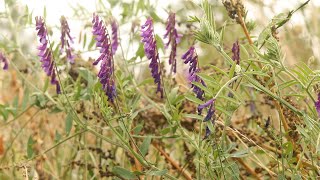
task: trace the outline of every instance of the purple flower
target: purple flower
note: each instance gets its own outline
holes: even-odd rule
[[[315,106],[318,114],[318,117],[320,117],[320,93],[318,93],[318,101],[315,102]]]
[[[112,34],[112,52],[113,56],[115,54],[119,44],[118,35],[118,24],[114,18],[111,24]]]
[[[141,33],[142,41],[144,44],[144,50],[147,57],[151,62],[150,63],[149,67],[151,70],[152,77],[154,78],[154,83],[157,84],[157,93],[160,92],[161,96],[162,99],[163,97],[163,89],[161,85],[161,71],[159,67],[159,63],[160,63],[159,57],[156,45],[156,41],[153,30],[153,22],[151,18],[149,17],[145,23],[145,24],[141,26]]]
[[[93,21],[92,19],[93,27],[93,35],[97,36],[95,37],[96,42],[96,46],[100,48],[100,55],[98,59],[92,65],[96,65],[101,61],[99,74],[97,75],[102,85],[102,88],[105,92],[108,97],[108,100],[112,102],[114,101],[114,97],[116,97],[116,90],[114,78],[114,67],[112,51],[111,43],[109,35],[104,24],[102,20],[100,20],[98,15],[93,14]]]
[[[65,49],[67,56],[68,61],[72,64],[74,63],[74,55],[72,55],[72,49],[70,45],[70,42],[73,43],[73,39],[70,34],[70,29],[67,21],[65,17],[63,16],[62,15],[60,19],[61,27],[61,38],[60,36],[61,44],[61,52]]]
[[[198,106],[198,112],[199,110],[201,111],[205,108],[209,107],[207,114],[204,120],[204,122],[208,121],[208,120],[212,119],[213,116],[215,112],[215,106],[214,108],[215,100],[216,99],[210,99],[210,100],[203,104]]]
[[[171,66],[171,72],[172,70],[175,74],[176,72],[176,53],[177,45],[180,41],[181,35],[178,34],[176,29],[175,26],[175,13],[170,13],[168,19],[167,18],[166,34],[164,35],[164,39],[169,38],[167,44],[166,42],[165,46],[167,49],[170,44],[171,46],[171,50],[169,60],[169,64],[173,66]]]
[[[51,77],[51,84],[56,85],[56,90],[57,94],[60,94],[61,92],[59,83],[56,79],[56,74],[55,74],[53,57],[52,52],[50,49],[50,47],[48,47],[47,32],[44,21],[43,21],[42,17],[36,17],[36,30],[38,31],[37,36],[38,34],[40,44],[37,49],[39,50],[38,56],[40,57],[41,66],[47,75]]]
[[[203,86],[207,86],[206,85],[204,82],[197,74],[201,70],[197,67],[198,63],[198,57],[196,52],[194,46],[191,46],[188,51],[184,54],[182,55],[182,59],[183,59],[185,64],[189,64],[189,78],[190,83],[195,82],[201,83]],[[197,86],[193,84],[191,84],[191,88],[192,88],[194,93],[195,93],[197,98],[201,100],[204,100],[204,91],[200,88]],[[202,109],[200,108],[198,108],[198,114],[200,115],[202,111]]]
[[[2,52],[0,52],[0,62],[3,62],[4,63],[3,68],[3,70],[7,70],[8,68],[8,60]]]
[[[238,40],[233,44],[232,51],[233,55],[232,58],[234,62],[235,60],[237,65],[238,64],[239,66],[240,60],[240,49],[239,45]]]
[[[203,139],[206,139],[210,136],[211,132],[208,126],[206,126],[205,133],[205,135]]]

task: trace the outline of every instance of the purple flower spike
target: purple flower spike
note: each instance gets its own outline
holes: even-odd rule
[[[320,119],[320,93],[318,93],[318,99],[315,103],[316,111],[317,109],[318,116]]]
[[[240,60],[240,49],[239,45],[238,40],[233,44],[232,51],[233,55],[232,57],[233,61],[237,61],[236,62],[239,66]]]
[[[98,47],[100,47],[100,55],[98,59],[92,65],[96,65],[101,61],[99,74],[97,75],[102,85],[102,88],[105,92],[108,97],[108,101],[114,102],[114,98],[116,97],[116,90],[114,78],[114,64],[113,59],[112,48],[110,38],[105,26],[102,20],[100,20],[99,16],[94,14],[93,17],[92,24],[93,22],[93,35],[95,35],[96,45]]]
[[[144,44],[144,50],[147,57],[151,62],[150,63],[149,67],[151,70],[152,77],[154,78],[154,83],[157,84],[157,93],[160,92],[161,96],[162,99],[163,97],[163,89],[161,85],[161,71],[159,67],[159,62],[160,62],[158,53],[156,45],[156,41],[153,30],[153,22],[151,18],[149,17],[145,23],[145,24],[141,26],[141,33],[142,41]]]
[[[39,38],[40,45],[38,47],[39,52],[38,55],[40,58],[41,66],[45,72],[47,76],[51,77],[51,84],[56,85],[56,90],[57,94],[60,94],[61,92],[59,83],[56,79],[56,75],[55,73],[53,57],[52,52],[48,46],[47,34],[47,30],[45,26],[45,24],[42,18],[43,17],[36,17],[36,30],[38,31],[37,34]]]
[[[204,122],[205,122],[211,119],[215,112],[215,106],[214,108],[215,99],[210,99],[210,100],[203,104],[198,106],[198,112],[199,110],[201,111],[205,108],[209,107],[208,113],[207,114],[204,120]]]
[[[8,70],[8,60],[1,51],[0,54],[0,62],[4,63],[3,68],[3,70]]]
[[[203,86],[207,86],[206,85],[204,82],[197,74],[201,70],[197,67],[198,63],[198,57],[195,49],[194,46],[191,46],[188,51],[184,54],[183,53],[182,59],[183,59],[185,64],[189,64],[189,78],[190,83],[195,82],[201,83]],[[191,88],[193,88],[193,92],[195,93],[197,98],[201,100],[204,100],[204,91],[200,88],[197,86],[193,84],[191,84]],[[202,112],[202,108],[199,108],[198,106],[198,114],[200,115]]]
[[[61,27],[61,38],[60,36],[61,43],[61,47],[60,51],[62,52],[65,49],[67,56],[68,61],[72,64],[74,63],[74,58],[76,58],[72,54],[73,49],[71,48],[70,43],[73,43],[73,39],[70,34],[70,29],[67,21],[65,17],[63,16],[62,15],[60,19]]]
[[[113,19],[112,24],[111,22],[112,36],[112,52],[113,56],[115,54],[119,44],[118,35],[118,22],[117,24],[116,20]]]
[[[165,45],[166,48],[168,48],[170,44],[171,46],[171,50],[169,59],[169,63],[171,66],[171,72],[172,70],[175,74],[176,72],[176,53],[177,45],[180,41],[181,35],[178,34],[176,29],[175,26],[175,13],[170,13],[168,19],[167,18],[166,34],[164,35],[164,39],[168,38],[168,42]]]

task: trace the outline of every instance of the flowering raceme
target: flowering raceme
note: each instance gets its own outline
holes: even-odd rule
[[[206,86],[204,82],[197,74],[201,70],[197,67],[198,63],[198,56],[195,50],[194,46],[191,46],[188,51],[184,54],[183,53],[182,59],[183,59],[185,64],[189,64],[189,79],[190,83],[195,82],[201,83],[204,86]],[[204,91],[200,88],[193,84],[191,84],[191,88],[193,88],[193,92],[195,93],[197,98],[201,100],[204,100]],[[198,108],[198,113],[201,114],[201,110],[199,109]]]
[[[320,93],[318,93],[318,99],[315,103],[316,111],[317,109],[318,116],[320,119]]]
[[[100,55],[98,59],[93,63],[93,65],[97,65],[101,60],[100,68],[100,72],[99,70],[98,76],[102,85],[102,87],[108,97],[109,101],[113,102],[115,97],[116,97],[116,91],[115,82],[113,77],[114,73],[114,67],[112,51],[111,43],[109,35],[104,24],[103,25],[103,21],[99,19],[99,16],[94,14],[93,17],[92,24],[93,22],[93,35],[97,36],[95,37],[96,42],[96,46],[100,48]]]
[[[72,55],[72,49],[70,45],[70,43],[73,43],[73,40],[70,34],[70,29],[67,21],[65,17],[63,16],[62,15],[60,19],[61,27],[61,35],[60,39],[61,41],[61,52],[65,49],[67,56],[68,61],[72,64],[74,63],[74,55]]]
[[[7,70],[8,68],[8,60],[7,59],[1,51],[0,53],[0,62],[4,63],[3,68],[3,70]]]
[[[168,19],[167,18],[166,34],[164,35],[164,39],[168,38],[168,41],[165,46],[166,46],[167,49],[171,44],[171,50],[169,59],[169,63],[171,66],[171,72],[172,70],[175,74],[176,72],[176,57],[177,45],[180,41],[181,35],[178,34],[176,29],[175,26],[175,21],[176,23],[175,17],[175,13],[170,13]]]
[[[36,17],[36,30],[38,31],[37,36],[38,34],[40,44],[38,47],[39,52],[38,55],[40,57],[40,61],[42,64],[41,66],[46,73],[46,75],[51,77],[51,84],[56,85],[56,90],[57,94],[60,94],[61,92],[60,85],[56,78],[56,73],[55,73],[53,57],[50,47],[48,47],[47,30],[45,26],[45,24],[42,18],[43,17]]]
[[[115,54],[119,44],[118,35],[118,24],[114,18],[111,23],[112,37],[112,52],[113,56]]]
[[[154,83],[157,84],[157,93],[160,92],[161,96],[162,99],[163,97],[163,89],[161,85],[161,71],[159,67],[159,57],[156,45],[156,40],[154,35],[153,22],[151,18],[149,17],[145,23],[145,24],[141,26],[141,33],[142,41],[144,44],[144,50],[146,55],[149,60],[151,60],[149,67],[151,70],[152,76],[154,79]]]
[[[238,40],[233,44],[232,51],[233,53],[232,60],[237,62],[235,63],[239,65],[240,61],[240,49],[239,45]]]

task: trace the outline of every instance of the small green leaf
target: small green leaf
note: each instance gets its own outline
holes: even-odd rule
[[[186,97],[184,98],[188,99],[188,100],[193,102],[197,104],[204,104],[204,102],[192,95],[188,94],[184,96]]]
[[[236,64],[234,61],[232,64],[232,66],[229,72],[229,77],[230,79],[234,77],[234,75]]]
[[[155,38],[156,38],[156,42],[157,48],[162,50],[163,52],[164,50],[164,44],[161,37],[158,35],[156,35]]]
[[[162,170],[156,171],[148,171],[146,174],[154,176],[162,176],[168,172],[168,170],[166,169]]]
[[[128,170],[118,166],[114,166],[116,167],[113,167],[112,172],[120,176],[125,179],[135,179],[137,178],[135,174],[133,172],[129,171]]]
[[[145,54],[143,45],[141,42],[138,49],[136,52],[136,57],[138,57],[143,58]]]
[[[139,134],[143,127],[143,124],[138,124],[137,126],[133,128],[134,135],[135,134]]]
[[[32,137],[33,136],[29,136],[28,142],[27,145],[27,156],[29,159],[32,158],[34,153],[33,148],[34,143],[35,143]]]
[[[154,21],[159,22],[163,21],[162,20],[155,12],[156,11],[152,11],[151,10],[150,15]]]
[[[183,117],[188,118],[196,119],[199,120],[203,120],[203,116],[196,114],[183,114]]]
[[[61,137],[61,134],[56,130],[54,142],[55,140],[56,143],[60,141]]]
[[[95,38],[93,36],[88,46],[89,51],[94,45],[95,43]]]
[[[65,132],[67,135],[68,136],[69,135],[72,128],[73,120],[73,118],[71,112],[69,112],[66,117],[65,124]]]
[[[167,127],[163,129],[162,128],[161,133],[163,135],[167,134],[171,131],[171,127]]]
[[[147,136],[144,140],[140,148],[140,150],[143,156],[145,156],[147,154],[151,141],[151,137],[149,136]]]
[[[84,35],[83,45],[83,49],[84,49],[86,45],[87,37],[86,32]]]

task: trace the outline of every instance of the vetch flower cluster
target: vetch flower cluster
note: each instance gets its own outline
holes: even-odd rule
[[[182,59],[183,59],[185,64],[189,64],[189,78],[190,83],[195,82],[201,83],[204,86],[206,86],[204,82],[197,74],[201,70],[197,67],[198,63],[198,56],[194,47],[195,46],[191,46],[188,51],[184,54],[183,53]],[[191,84],[191,88],[192,88],[194,93],[195,93],[197,98],[201,100],[204,100],[204,91],[200,88],[197,86],[193,84]],[[201,111],[198,107],[198,114],[201,114]]]
[[[152,77],[154,78],[154,83],[157,84],[157,93],[160,92],[161,96],[162,99],[163,97],[163,89],[161,83],[161,71],[159,67],[160,59],[159,61],[159,56],[156,45],[156,40],[154,35],[153,22],[151,18],[149,17],[145,23],[145,24],[141,26],[141,33],[142,41],[144,44],[144,50],[147,57],[151,62],[150,61],[149,67],[151,70]]]
[[[320,117],[320,93],[318,93],[318,99],[315,103],[315,107],[318,114],[319,119]]]
[[[4,63],[3,68],[3,70],[7,70],[8,68],[8,60],[5,55],[1,52],[0,53],[0,62]]]
[[[176,73],[176,57],[177,45],[180,41],[181,35],[179,35],[176,28],[175,27],[175,21],[176,23],[175,17],[175,13],[173,13],[171,12],[167,20],[166,32],[164,36],[164,39],[167,39],[168,37],[168,41],[165,45],[166,48],[168,48],[170,44],[171,46],[171,50],[169,59],[169,63],[171,66],[171,71],[175,73]]]
[[[203,110],[205,108],[209,107],[208,112],[204,120],[204,122],[209,121],[211,119],[212,119],[213,116],[215,112],[215,106],[214,108],[215,100],[216,99],[210,99],[210,100],[203,104],[198,106],[198,109]]]
[[[232,60],[237,62],[235,63],[239,65],[240,61],[240,47],[238,41],[238,40],[233,44],[232,51],[233,55],[232,58]]]
[[[119,45],[118,34],[118,24],[114,18],[111,23],[112,37],[112,52],[113,56],[115,54],[117,49]]]
[[[100,47],[100,55],[98,59],[93,63],[93,65],[97,65],[101,60],[100,66],[100,70],[98,74],[99,79],[103,89],[108,97],[109,101],[113,102],[115,97],[116,97],[116,90],[114,78],[114,67],[112,51],[111,43],[109,35],[107,31],[106,27],[103,22],[99,17],[98,15],[93,14],[93,21],[92,19],[93,26],[93,30],[92,32],[95,37],[96,35],[95,41],[96,39],[96,47]]]
[[[203,121],[205,122],[211,120],[211,121],[213,125],[215,121],[214,117],[215,109],[215,99],[213,99],[215,98],[211,99],[205,103],[201,105],[198,106],[198,111],[200,108],[201,112],[204,108],[208,108],[209,107],[207,114]],[[208,138],[211,133],[211,132],[207,125],[206,127],[204,140],[205,139]]]
[[[38,55],[40,58],[41,65],[46,74],[51,77],[51,84],[56,85],[56,90],[57,94],[60,94],[61,92],[60,85],[56,78],[56,74],[54,66],[56,66],[54,64],[52,52],[49,46],[47,36],[47,29],[46,29],[44,21],[42,17],[36,17],[36,30],[38,31],[37,34],[39,38],[40,45],[38,47],[39,52]]]
[[[60,36],[61,43],[61,47],[60,52],[61,52],[65,49],[68,61],[72,64],[74,63],[74,59],[75,57],[76,56],[72,55],[72,48],[70,44],[71,43],[73,43],[73,39],[70,34],[70,29],[67,21],[65,17],[63,16],[62,15],[60,19],[61,27],[61,38]]]

